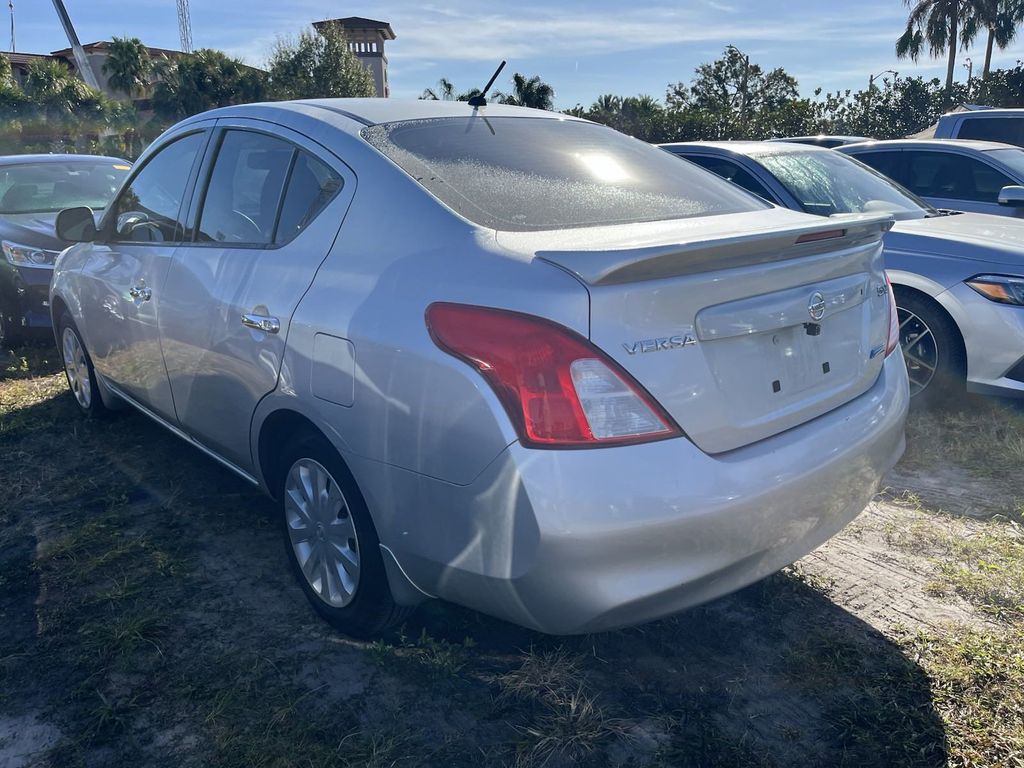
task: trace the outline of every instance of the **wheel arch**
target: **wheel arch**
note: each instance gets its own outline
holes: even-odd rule
[[[967,351],[964,336],[956,317],[936,298],[923,290],[893,281],[893,290],[896,300],[897,306],[899,306],[901,296],[912,296],[929,305],[948,319],[955,334],[954,340],[957,344],[963,360],[967,362]]]
[[[329,438],[310,418],[295,410],[288,408],[279,408],[268,414],[259,425],[256,450],[257,467],[263,480],[264,487],[271,496],[276,499],[280,476],[284,469],[281,465],[280,453],[274,450],[283,445],[297,434],[306,433],[317,435],[330,442]]]

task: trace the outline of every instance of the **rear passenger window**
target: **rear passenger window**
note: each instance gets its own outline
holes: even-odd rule
[[[970,118],[963,120],[956,138],[967,139],[974,139],[1001,142],[1024,147],[1024,118],[1017,117],[999,118],[978,118]]]
[[[201,242],[219,242],[235,244],[264,245],[271,243],[288,173],[297,149],[285,141],[260,133],[238,130],[225,131],[218,150],[206,192],[198,227],[197,239]]]
[[[342,185],[342,179],[326,165],[304,152],[299,152],[292,171],[284,198],[274,242],[283,243],[291,239],[310,223],[335,195]]]
[[[908,184],[909,189],[922,197],[927,197],[995,203],[999,192],[1003,186],[1013,184],[1012,180],[985,163],[965,155],[945,152],[915,150],[906,152]]]

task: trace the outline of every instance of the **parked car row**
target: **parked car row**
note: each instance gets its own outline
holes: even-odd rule
[[[885,239],[885,263],[898,305],[901,343],[909,371],[912,394],[924,400],[946,399],[959,395],[965,387],[972,391],[1024,396],[1024,223],[1012,218],[938,210],[882,174],[859,162],[858,148],[872,144],[853,145],[837,151],[802,145],[771,142],[699,142],[664,145],[665,149],[738,184],[759,197],[782,207],[828,217],[853,213],[888,212],[896,221]]]
[[[440,597],[548,633],[592,632],[652,620],[740,588],[792,562],[834,535],[859,513],[902,453],[909,395],[962,384],[1008,386],[997,364],[1017,348],[986,336],[1021,329],[998,295],[1016,296],[1018,221],[976,215],[946,216],[849,156],[799,144],[677,145],[668,148],[698,164],[669,159],[660,149],[581,119],[515,107],[367,99],[231,106],[187,119],[156,139],[111,196],[64,209],[56,218],[56,238],[72,244],[56,259],[48,306],[74,402],[88,418],[132,406],[276,499],[283,542],[296,577],[317,613],[347,633],[368,637],[399,621],[420,601]],[[943,327],[932,303],[958,315]]]

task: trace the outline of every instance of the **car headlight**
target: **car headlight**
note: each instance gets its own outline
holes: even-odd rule
[[[13,265],[23,267],[48,268],[53,267],[59,252],[43,249],[33,246],[18,244],[3,239],[0,244],[7,261]]]
[[[1024,306],[1024,277],[1016,277],[997,275],[979,275],[966,281],[967,285],[990,300],[1000,303],[1020,306]]]

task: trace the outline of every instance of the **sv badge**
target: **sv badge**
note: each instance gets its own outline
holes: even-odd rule
[[[694,345],[698,342],[692,334],[687,334],[641,340],[623,344],[624,349],[631,355],[639,353],[645,353],[663,351]]]

